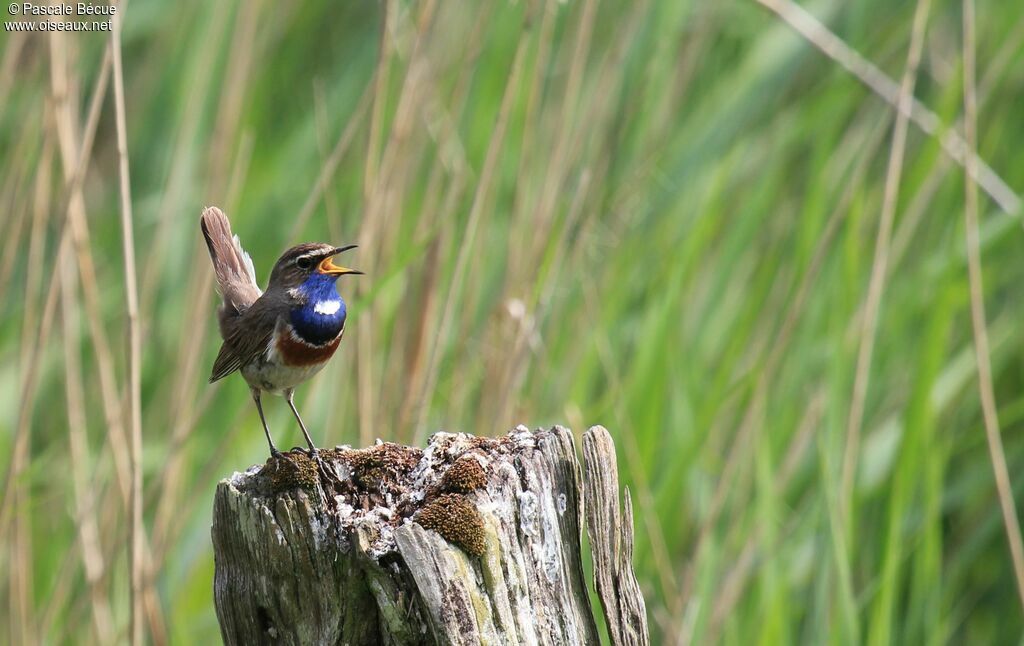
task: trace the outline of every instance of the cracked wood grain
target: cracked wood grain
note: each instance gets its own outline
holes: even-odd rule
[[[649,645],[649,638],[644,598],[632,568],[633,538],[632,505],[628,488],[625,490],[623,510],[620,517],[616,456],[611,436],[604,427],[594,426],[583,437],[586,472],[587,526],[594,562],[595,582],[608,627],[612,644],[618,646]]]
[[[581,545],[585,495],[593,498],[601,528],[618,536],[619,550],[597,549],[593,513],[587,515],[596,569],[614,568],[596,578],[613,644],[647,644],[647,626],[642,597],[631,570],[632,523],[627,492],[625,524],[619,527],[617,480],[613,447],[606,430],[597,426],[585,435],[584,446],[597,445],[597,463],[588,458],[585,483],[571,432],[562,427],[532,432],[522,427],[497,440],[443,432],[432,436],[424,450],[385,444],[358,450],[342,447],[324,452],[331,479],[274,481],[259,465],[221,482],[216,491],[212,532],[215,554],[215,602],[225,644],[597,644],[599,639],[583,568]],[[441,506],[439,533],[417,521],[424,508],[454,496],[470,504]],[[479,480],[444,477],[454,463],[473,459],[482,468],[461,471],[482,474]],[[630,594],[628,599],[610,603],[613,594]]]

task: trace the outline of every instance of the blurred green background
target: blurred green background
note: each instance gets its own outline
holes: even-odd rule
[[[636,564],[656,643],[1018,643],[1024,624],[980,406],[966,256],[964,171],[933,136],[910,124],[895,200],[886,266],[878,275],[877,332],[864,325],[896,118],[892,107],[843,68],[844,49],[827,57],[775,13],[751,1],[285,2],[134,2],[123,9],[123,74],[143,347],[141,383],[147,545],[146,628],[153,643],[211,643],[220,639],[212,601],[211,505],[217,480],[265,459],[266,447],[246,386],[237,376],[210,387],[205,380],[218,346],[210,265],[197,223],[203,205],[223,206],[255,262],[261,284],[284,247],[308,239],[361,245],[346,261],[368,275],[340,281],[351,312],[346,337],[334,361],[296,397],[316,440],[365,445],[376,438],[420,444],[436,429],[497,435],[517,424],[609,427],[636,510]],[[4,466],[0,614],[9,643],[85,643],[126,640],[129,613],[127,479],[128,350],[113,83],[104,73],[108,34],[5,34],[0,37],[0,449]],[[995,397],[1013,492],[1022,499],[1024,459],[1024,233],[1012,191],[999,203],[980,191],[981,255]],[[981,1],[977,7],[978,151],[1004,185],[1024,189],[1024,12],[1018,2]],[[899,84],[910,50],[915,3],[859,0],[802,5],[841,40]],[[936,0],[928,8],[915,94],[937,117],[937,133],[960,132],[963,107],[961,3]],[[284,401],[272,397],[265,405],[279,446],[302,444]],[[97,88],[94,144],[81,153]],[[856,388],[858,353],[866,342],[874,349]],[[78,200],[71,180],[80,156],[87,162]],[[800,8],[773,0],[786,16]]]

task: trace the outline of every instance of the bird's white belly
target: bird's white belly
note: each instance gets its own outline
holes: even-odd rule
[[[293,388],[312,377],[323,368],[326,362],[303,366],[288,366],[276,360],[278,357],[271,355],[266,360],[253,362],[245,366],[241,370],[243,376],[250,385],[262,391],[280,395],[286,390]]]

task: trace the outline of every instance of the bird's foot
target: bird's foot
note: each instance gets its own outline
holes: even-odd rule
[[[302,447],[296,446],[291,449],[292,452],[300,452],[315,462],[322,465],[322,460],[320,450],[316,447]]]
[[[308,456],[311,460],[315,462],[321,475],[323,480],[337,483],[341,482],[333,468],[329,468],[323,460],[319,449],[315,447],[304,448],[296,447],[294,450],[300,451]]]
[[[271,458],[277,460],[282,460],[289,463],[293,467],[297,467],[297,466],[290,456],[285,453],[283,453],[275,448],[271,448]]]

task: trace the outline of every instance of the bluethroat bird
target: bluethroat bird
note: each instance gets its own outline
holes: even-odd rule
[[[320,371],[338,348],[345,329],[346,305],[337,290],[337,281],[341,275],[364,273],[332,263],[334,256],[357,246],[351,245],[341,247],[320,243],[300,244],[285,251],[273,267],[266,292],[259,290],[251,257],[242,248],[238,237],[232,234],[228,217],[217,207],[206,207],[201,215],[201,226],[214,267],[219,292],[224,300],[217,313],[223,343],[213,366],[209,382],[214,382],[238,370],[248,384],[259,414],[272,456],[281,457],[270,435],[261,403],[261,394],[265,392],[284,396],[304,435],[311,457],[318,458],[317,449],[293,401],[294,388]]]

